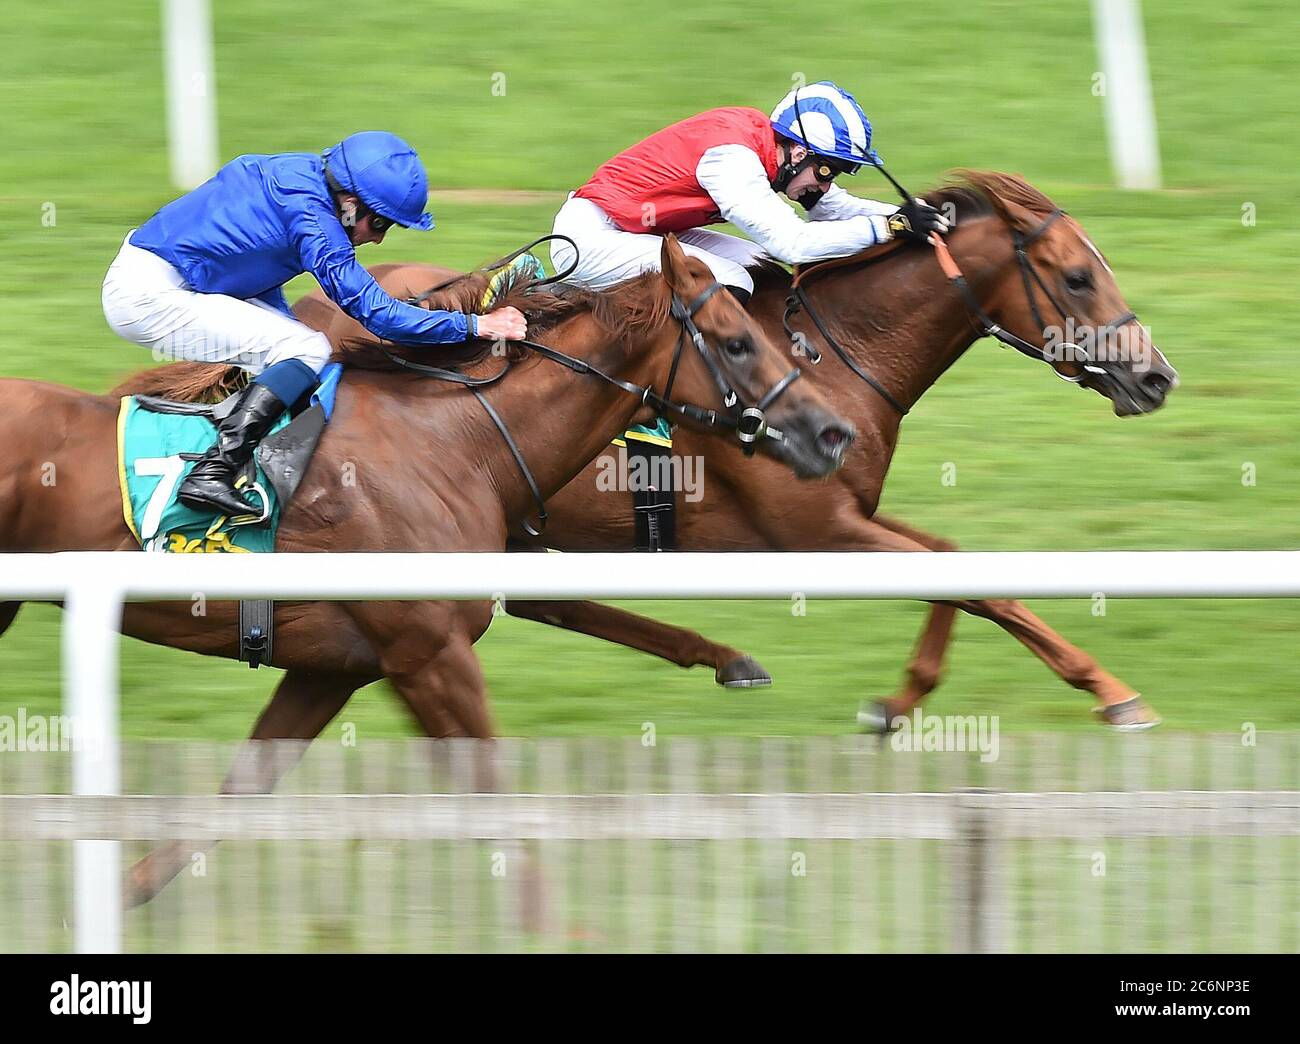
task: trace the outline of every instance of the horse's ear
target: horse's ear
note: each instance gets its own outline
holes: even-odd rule
[[[674,234],[670,233],[664,236],[661,251],[661,270],[667,283],[674,292],[686,296],[692,289],[688,267],[687,256]]]
[[[998,197],[994,202],[995,207],[1011,227],[1026,232],[1037,226],[1042,219],[1021,204]]]

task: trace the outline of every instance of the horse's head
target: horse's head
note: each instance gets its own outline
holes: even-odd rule
[[[1110,398],[1116,416],[1138,415],[1158,410],[1179,377],[1125,301],[1109,265],[1079,224],[1020,178],[999,174],[969,174],[974,185],[983,193],[1009,228],[1013,260],[999,273],[1001,277],[986,300],[985,312],[1013,340],[1029,342],[1019,349],[1043,359],[1063,378]]]
[[[666,325],[677,343],[670,373],[658,388],[665,398],[707,406],[734,431],[748,451],[760,450],[790,466],[801,477],[820,477],[837,470],[854,435],[852,425],[832,412],[826,401],[809,382],[798,382],[799,372],[769,339],[760,326],[716,279],[705,263],[686,254],[674,236],[665,236],[661,252],[661,274],[672,296],[670,313],[675,322]],[[700,415],[673,418],[701,424]]]

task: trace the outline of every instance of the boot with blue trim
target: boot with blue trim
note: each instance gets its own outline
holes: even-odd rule
[[[270,430],[288,407],[269,387],[255,382],[248,385],[230,413],[218,423],[215,445],[201,456],[180,487],[178,498],[186,506],[199,511],[213,510],[230,518],[261,513],[262,507],[249,502],[235,486],[241,472],[251,459],[258,443]]]

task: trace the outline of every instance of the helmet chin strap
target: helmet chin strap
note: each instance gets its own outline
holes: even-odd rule
[[[788,194],[788,187],[798,175],[816,163],[818,159],[816,154],[805,146],[805,156],[797,163],[792,163],[788,158],[793,145],[787,144],[781,147],[785,149],[787,160],[778,167],[777,177],[772,184],[775,191]],[[789,197],[809,211],[821,200],[825,190],[809,188],[797,198]]]
[[[807,164],[808,155],[798,164],[792,163],[789,158],[792,150],[792,145],[788,143],[779,147],[783,149],[786,157],[779,167],[775,179],[772,184],[775,191],[784,193],[791,182]]]

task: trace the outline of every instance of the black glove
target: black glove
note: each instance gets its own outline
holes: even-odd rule
[[[887,223],[894,236],[925,242],[932,232],[947,232],[949,224],[940,211],[916,197],[906,203],[896,212],[888,216]]]

